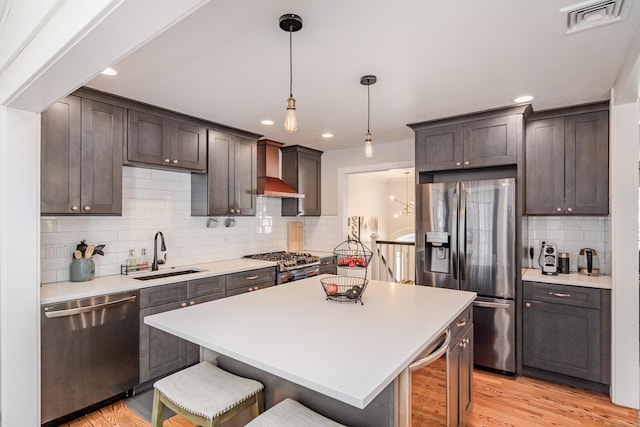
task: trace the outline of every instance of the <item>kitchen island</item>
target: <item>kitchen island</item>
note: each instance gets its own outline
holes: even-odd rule
[[[386,282],[370,281],[363,295],[363,304],[326,301],[319,276],[262,290],[146,317],[146,324],[200,345],[204,349],[204,358],[216,362],[225,369],[261,380],[265,383],[265,405],[267,409],[286,397],[291,397],[346,425],[404,425],[406,418],[402,413],[407,397],[400,380],[411,362],[438,339],[448,327],[474,300],[475,293]]]

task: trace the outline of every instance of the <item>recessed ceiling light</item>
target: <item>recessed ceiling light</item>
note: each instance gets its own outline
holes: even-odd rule
[[[113,76],[117,75],[118,73],[116,70],[110,67],[108,67],[101,72],[102,75]]]
[[[529,95],[526,95],[515,98],[513,101],[516,103],[525,103],[531,101],[533,98],[534,97]]]
[[[262,120],[260,123],[264,125],[269,125],[269,126],[274,124],[274,121],[270,120]]]
[[[331,133],[326,132],[321,135],[324,138],[332,138],[334,135]]]

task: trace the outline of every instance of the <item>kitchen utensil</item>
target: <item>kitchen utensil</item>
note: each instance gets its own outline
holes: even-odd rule
[[[76,259],[78,259],[82,258],[82,254],[80,250],[75,250],[73,254],[73,257]]]
[[[85,253],[84,257],[88,259],[89,258],[91,258],[94,252],[95,248],[95,246],[93,245],[89,245],[86,250]]]
[[[555,245],[543,242],[541,251],[541,255],[543,258],[542,269],[542,273],[548,275],[556,275],[557,273],[558,254]]]
[[[303,222],[298,221],[288,222],[288,233],[287,248],[289,252],[303,252],[304,248],[304,231]]]
[[[529,268],[533,268],[534,250],[533,246],[532,248],[531,246],[529,249],[529,258],[530,256],[529,264]]]
[[[568,274],[569,272],[569,267],[570,263],[569,254],[568,252],[560,252],[558,255],[558,272],[562,274]]]
[[[578,268],[578,273],[583,275],[592,276],[599,276],[600,271],[599,262],[599,258],[596,250],[591,248],[582,248],[579,253],[577,262]]]

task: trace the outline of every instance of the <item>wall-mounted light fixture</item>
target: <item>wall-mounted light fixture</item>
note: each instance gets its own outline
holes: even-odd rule
[[[377,79],[375,75],[365,75],[360,78],[360,83],[367,86],[367,131],[365,135],[365,148],[364,152],[367,159],[373,157],[372,136],[370,129],[370,86],[376,83]]]
[[[279,25],[281,29],[289,33],[289,42],[290,48],[289,52],[290,66],[290,95],[287,101],[287,112],[285,117],[284,126],[286,132],[293,133],[297,131],[297,121],[295,113],[296,107],[292,92],[292,33],[298,31],[302,28],[303,24],[302,18],[297,15],[289,13],[281,16],[279,20]]]

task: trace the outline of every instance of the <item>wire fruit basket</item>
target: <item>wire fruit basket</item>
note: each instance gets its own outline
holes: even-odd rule
[[[363,269],[368,266],[372,256],[372,252],[359,240],[348,240],[338,245],[334,250],[334,254],[336,257],[338,267]]]
[[[356,303],[359,301],[363,306],[362,297],[368,281],[366,278],[347,276],[330,276],[319,279],[326,294],[326,299],[341,302],[347,302]]]

